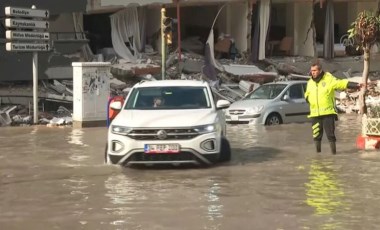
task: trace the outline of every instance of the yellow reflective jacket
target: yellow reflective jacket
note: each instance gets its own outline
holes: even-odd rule
[[[345,90],[348,86],[348,80],[341,80],[336,78],[330,73],[326,72],[318,83],[312,79],[308,80],[307,87],[305,94],[305,97],[308,102],[310,106],[310,111],[309,118],[314,117],[333,114],[337,114],[335,108],[335,90]]]

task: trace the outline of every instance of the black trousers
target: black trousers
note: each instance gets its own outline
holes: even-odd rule
[[[312,128],[314,141],[321,141],[323,136],[323,132],[325,132],[328,140],[330,141],[328,142],[336,142],[335,129],[335,120],[337,119],[337,115],[333,114],[331,115],[326,115],[312,118]]]

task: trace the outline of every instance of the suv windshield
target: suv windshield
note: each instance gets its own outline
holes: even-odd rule
[[[284,89],[287,85],[285,84],[266,84],[268,85],[263,85],[258,88],[246,97],[245,96],[244,100],[253,99],[273,99],[277,97]]]
[[[140,109],[144,110],[181,109],[199,109],[210,108],[211,104],[206,87],[190,87],[185,86],[181,87],[141,87],[133,89],[130,96],[127,101],[125,109]]]

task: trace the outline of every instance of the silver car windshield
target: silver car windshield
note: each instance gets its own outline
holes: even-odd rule
[[[133,89],[130,96],[127,101],[125,109],[155,110],[176,109],[198,109],[211,108],[211,103],[210,98],[206,87],[190,87],[185,86],[181,87],[141,87]]]
[[[263,85],[258,88],[246,97],[245,96],[244,100],[255,99],[273,99],[280,95],[282,91],[286,88],[287,85],[285,84],[266,84],[268,85]]]

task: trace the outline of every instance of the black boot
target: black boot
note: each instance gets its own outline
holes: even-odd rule
[[[321,141],[314,141],[316,149],[316,152],[319,153],[321,152]]]
[[[330,142],[330,145],[331,153],[335,155],[336,153],[336,143],[334,142]]]

